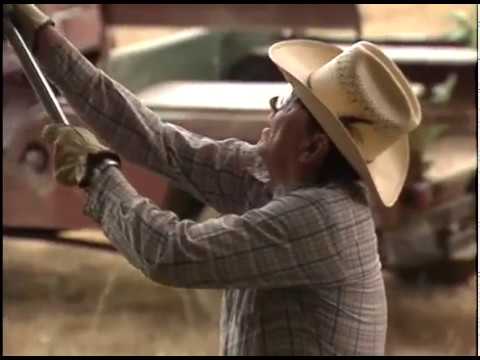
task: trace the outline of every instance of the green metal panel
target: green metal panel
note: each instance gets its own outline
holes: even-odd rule
[[[247,54],[253,52],[255,49],[268,47],[280,39],[280,34],[277,32],[255,32],[251,31],[247,32],[229,31],[231,32],[225,32],[222,38],[221,49],[221,56],[222,70],[229,68],[232,65]]]
[[[243,56],[256,48],[268,46],[275,42],[279,33],[253,32],[214,31],[202,28],[189,30],[166,37],[154,42],[145,43],[114,51],[108,61],[103,67],[108,74],[134,92],[139,92],[147,87],[163,81],[180,80],[194,80],[211,81],[220,80],[224,69],[229,67]]]
[[[108,62],[104,67],[106,72],[133,92],[137,92],[147,87],[160,82],[170,80],[217,80],[219,75],[219,50],[221,34],[198,29],[191,31],[185,31],[156,41],[133,46],[113,52]]]

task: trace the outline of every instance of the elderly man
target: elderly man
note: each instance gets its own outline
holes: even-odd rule
[[[222,353],[226,355],[310,355],[335,354],[384,355],[387,320],[386,300],[374,224],[367,198],[367,189],[388,207],[395,202],[404,183],[409,161],[408,133],[420,123],[420,107],[406,80],[396,65],[371,43],[359,42],[345,50],[321,42],[298,40],[280,42],[270,47],[269,56],[292,86],[292,93],[284,99],[272,98],[271,126],[263,131],[258,143],[254,146],[235,139],[216,141],[195,135],[181,128],[165,123],[126,89],[93,66],[64,38],[55,30],[50,19],[34,5],[13,5],[10,14],[28,40],[45,71],[81,117],[110,147],[103,146],[87,129],[50,125],[45,132],[45,139],[56,146],[56,179],[63,184],[82,187],[89,195],[84,212],[99,223],[108,238],[130,263],[156,282],[178,287],[224,289],[221,328]],[[185,190],[225,215],[200,223],[179,219],[174,213],[160,208],[136,192],[121,173],[120,159],[115,153],[168,177]]]

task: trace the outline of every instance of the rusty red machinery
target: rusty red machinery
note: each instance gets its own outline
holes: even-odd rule
[[[3,84],[4,88],[3,99],[3,167],[4,175],[3,221],[4,227],[42,229],[80,228],[94,225],[90,220],[81,214],[82,193],[76,194],[60,185],[54,183],[52,176],[52,153],[40,139],[41,130],[48,121],[44,110],[22,71],[20,63],[8,43],[3,41]],[[57,27],[94,63],[98,62],[109,41],[105,38],[101,9],[99,5],[85,5],[80,8],[73,5],[60,4],[56,5],[41,5],[42,9],[53,16]],[[155,176],[132,164],[126,163],[126,171],[134,184],[141,185],[149,196],[158,201],[162,201],[165,186],[164,182],[157,180]],[[79,122],[74,113],[61,97],[59,97],[67,116],[74,123]]]
[[[418,279],[419,275],[450,281],[462,279],[475,271],[476,249],[472,249],[475,239],[476,170],[471,161],[475,140],[475,72],[476,60],[463,44],[445,41],[418,41],[410,42],[389,40],[381,44],[395,59],[410,81],[419,85],[424,118],[421,131],[417,134],[418,145],[412,147],[410,174],[400,200],[391,210],[375,205],[374,212],[377,221],[380,251],[385,267],[393,269],[407,279]],[[39,140],[40,131],[47,122],[45,114],[24,76],[14,55],[4,40],[3,63],[3,129],[4,189],[3,212],[4,234],[24,234],[31,230],[38,235],[39,231],[91,227],[96,226],[80,212],[85,200],[81,192],[73,192],[53,182],[50,150]],[[109,25],[205,25],[214,27],[231,26],[242,28],[262,24],[261,31],[266,27],[281,27],[277,39],[301,35],[304,27],[315,26],[352,29],[354,33],[353,40],[361,38],[361,19],[356,5],[223,5],[219,4],[199,5],[133,5],[115,4],[74,6],[76,5],[41,5],[55,20],[58,28],[95,64],[106,57],[111,44],[107,30]],[[125,174],[137,189],[163,207],[172,209],[182,217],[196,218],[205,206],[172,186],[164,179],[132,164],[125,163]],[[281,76],[265,55],[265,47],[256,47],[222,70],[221,81],[264,82],[281,82]],[[242,125],[241,129],[225,134],[202,124],[201,115],[197,114],[200,121],[183,123],[186,127],[215,137],[236,136],[248,141],[255,141],[259,128]],[[425,157],[423,144],[428,137],[444,125],[449,136]],[[80,122],[65,102],[64,109],[73,123]],[[144,96],[158,95],[159,87],[153,86],[143,92]],[[353,41],[334,39],[339,44]],[[442,156],[450,161],[438,161]],[[189,88],[188,80],[182,84]]]
[[[4,89],[3,106],[4,130],[3,155],[4,185],[3,220],[4,226],[11,228],[53,229],[78,228],[95,225],[79,211],[83,203],[82,193],[72,195],[72,191],[54,183],[51,174],[51,152],[39,139],[40,132],[47,120],[44,112],[22,71],[20,65],[8,43],[3,42],[3,83]],[[184,5],[180,14],[178,5],[134,5],[112,4],[106,5],[51,4],[39,6],[52,16],[58,29],[95,64],[107,53],[112,44],[105,27],[110,25],[127,24],[173,24],[177,25],[198,24],[213,25],[235,19],[240,27],[250,23],[265,24],[267,13],[272,26],[287,19],[294,26],[320,22],[328,26],[353,27],[359,30],[359,15],[355,6],[344,7],[316,5],[304,6],[282,5],[261,9],[255,5]],[[159,203],[174,207],[183,216],[193,215],[191,199],[173,189],[168,190],[166,181],[128,162],[124,167],[128,178],[142,189],[143,193]],[[78,120],[65,102],[65,112],[75,124]]]

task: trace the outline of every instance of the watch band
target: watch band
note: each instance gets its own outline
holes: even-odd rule
[[[120,162],[114,159],[108,157],[104,157],[91,162],[87,166],[87,172],[82,180],[79,184],[80,188],[88,187],[92,182],[96,181],[97,177],[110,167],[114,166],[115,167],[120,168]]]

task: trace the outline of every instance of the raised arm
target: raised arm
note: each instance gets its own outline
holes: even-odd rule
[[[352,245],[349,241],[340,241],[336,236],[335,224],[331,223],[325,213],[323,206],[314,206],[315,193],[298,193],[278,198],[260,208],[251,210],[241,215],[229,215],[199,223],[188,220],[181,221],[171,212],[162,210],[147,199],[138,195],[117,169],[110,168],[89,188],[89,202],[85,209],[86,213],[100,223],[107,236],[130,263],[156,282],[178,287],[213,288],[229,288],[253,287],[262,288],[295,286],[315,283],[327,286],[338,285],[351,275],[343,265]],[[354,220],[368,222],[370,217]]]
[[[104,142],[126,159],[166,176],[177,186],[185,190],[200,200],[209,204],[221,212],[242,212],[248,205],[243,194],[249,189],[258,188],[258,193],[263,191],[264,184],[257,176],[261,163],[256,154],[255,147],[242,141],[232,139],[217,141],[196,135],[184,129],[163,122],[159,116],[145,106],[129,91],[91,63],[62,35],[51,26],[41,26],[35,37],[35,53],[43,70],[62,93],[80,118],[96,132]],[[20,5],[14,5],[19,9],[25,9]]]

